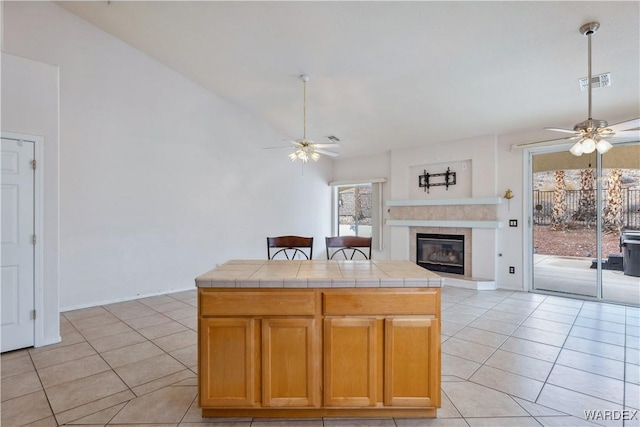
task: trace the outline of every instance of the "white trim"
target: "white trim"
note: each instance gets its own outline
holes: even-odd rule
[[[331,225],[332,235],[335,236],[338,234],[339,223],[338,216],[338,211],[339,207],[338,202],[338,189],[339,188],[335,187],[331,189],[332,194],[331,215]]]
[[[458,221],[454,220],[387,220],[386,224],[390,226],[421,227],[443,227],[466,228],[472,228],[495,229],[502,228],[503,224],[499,221],[474,221],[462,220]]]
[[[525,149],[522,158],[522,168],[524,175],[522,193],[526,197],[523,197],[523,214],[527,216],[523,218],[526,222],[526,226],[522,228],[523,234],[523,258],[522,263],[523,267],[522,272],[523,292],[533,292],[533,219],[532,215],[533,209],[533,154],[535,150],[531,149]]]
[[[35,323],[35,341],[34,346],[39,347],[46,344],[44,342],[44,323],[45,319],[44,312],[44,236],[43,217],[44,195],[44,138],[40,137],[36,137],[34,142],[35,144],[35,151],[34,155],[36,163],[36,168],[34,171],[34,181],[35,185],[34,192],[34,231],[37,237],[34,252],[35,273],[34,276],[34,302],[36,313],[41,314],[36,316]]]
[[[446,275],[439,272],[437,273],[442,276],[444,281],[443,284],[445,286],[451,286],[461,288],[477,290],[493,290],[498,289],[496,285],[495,280],[489,279],[482,279],[470,277],[452,277],[455,275],[448,274]]]
[[[44,176],[43,172],[44,146],[44,138],[39,136],[2,131],[0,137],[3,139],[32,142],[34,145],[34,158],[37,166],[34,172],[34,233],[36,236],[36,242],[34,246],[34,308],[37,314],[34,324],[34,346],[39,347],[50,343],[44,343],[44,274],[43,270],[44,250],[43,208],[44,194]]]
[[[386,182],[386,178],[371,178],[373,179],[360,180],[338,181],[333,181],[328,183],[329,186],[339,186],[358,185],[378,183],[384,183]]]
[[[486,198],[470,198],[448,199],[436,199],[422,200],[418,199],[414,200],[389,200],[386,202],[387,206],[428,206],[451,205],[493,205],[502,204],[502,197],[488,197]]]
[[[378,217],[376,222],[377,224],[378,237],[377,242],[377,251],[384,251],[384,241],[383,237],[384,227],[383,229],[384,221],[384,212],[382,200],[384,200],[384,196],[383,192],[384,188],[383,182],[379,182],[374,184],[378,187],[377,197]]]

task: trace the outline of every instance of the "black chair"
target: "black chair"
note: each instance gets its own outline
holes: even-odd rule
[[[287,236],[279,236],[277,237],[267,237],[267,249],[268,259],[286,258],[288,260],[293,260],[299,254],[308,260],[312,259],[313,241],[313,237]],[[275,251],[272,254],[272,249]]]
[[[327,259],[334,259],[338,254],[338,259],[341,259],[343,255],[345,259],[350,260],[363,258],[367,260],[371,259],[371,247],[372,239],[367,237],[347,236],[337,236],[335,237],[326,237]]]

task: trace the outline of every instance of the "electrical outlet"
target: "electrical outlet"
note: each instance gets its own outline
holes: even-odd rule
[[[509,269],[509,273],[511,274],[515,274],[515,268],[514,266],[510,266]]]
[[[517,221],[518,223],[517,219],[510,219],[509,222],[509,227],[517,227]]]

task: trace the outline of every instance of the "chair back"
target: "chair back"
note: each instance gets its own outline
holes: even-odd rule
[[[358,259],[371,259],[371,245],[372,239],[368,237],[348,236],[337,236],[335,237],[326,237],[327,259],[345,259],[349,260]]]
[[[282,259],[293,260],[298,256],[308,260],[312,259],[313,241],[313,237],[289,236],[279,236],[275,237],[267,237],[267,249],[268,259]]]

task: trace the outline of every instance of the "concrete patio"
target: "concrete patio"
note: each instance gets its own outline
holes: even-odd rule
[[[534,254],[534,289],[540,290],[556,291],[575,295],[596,296],[597,270],[590,268],[593,258],[575,257],[568,257]],[[603,300],[627,304],[640,305],[640,278],[624,274],[623,271],[602,270],[603,286]]]

